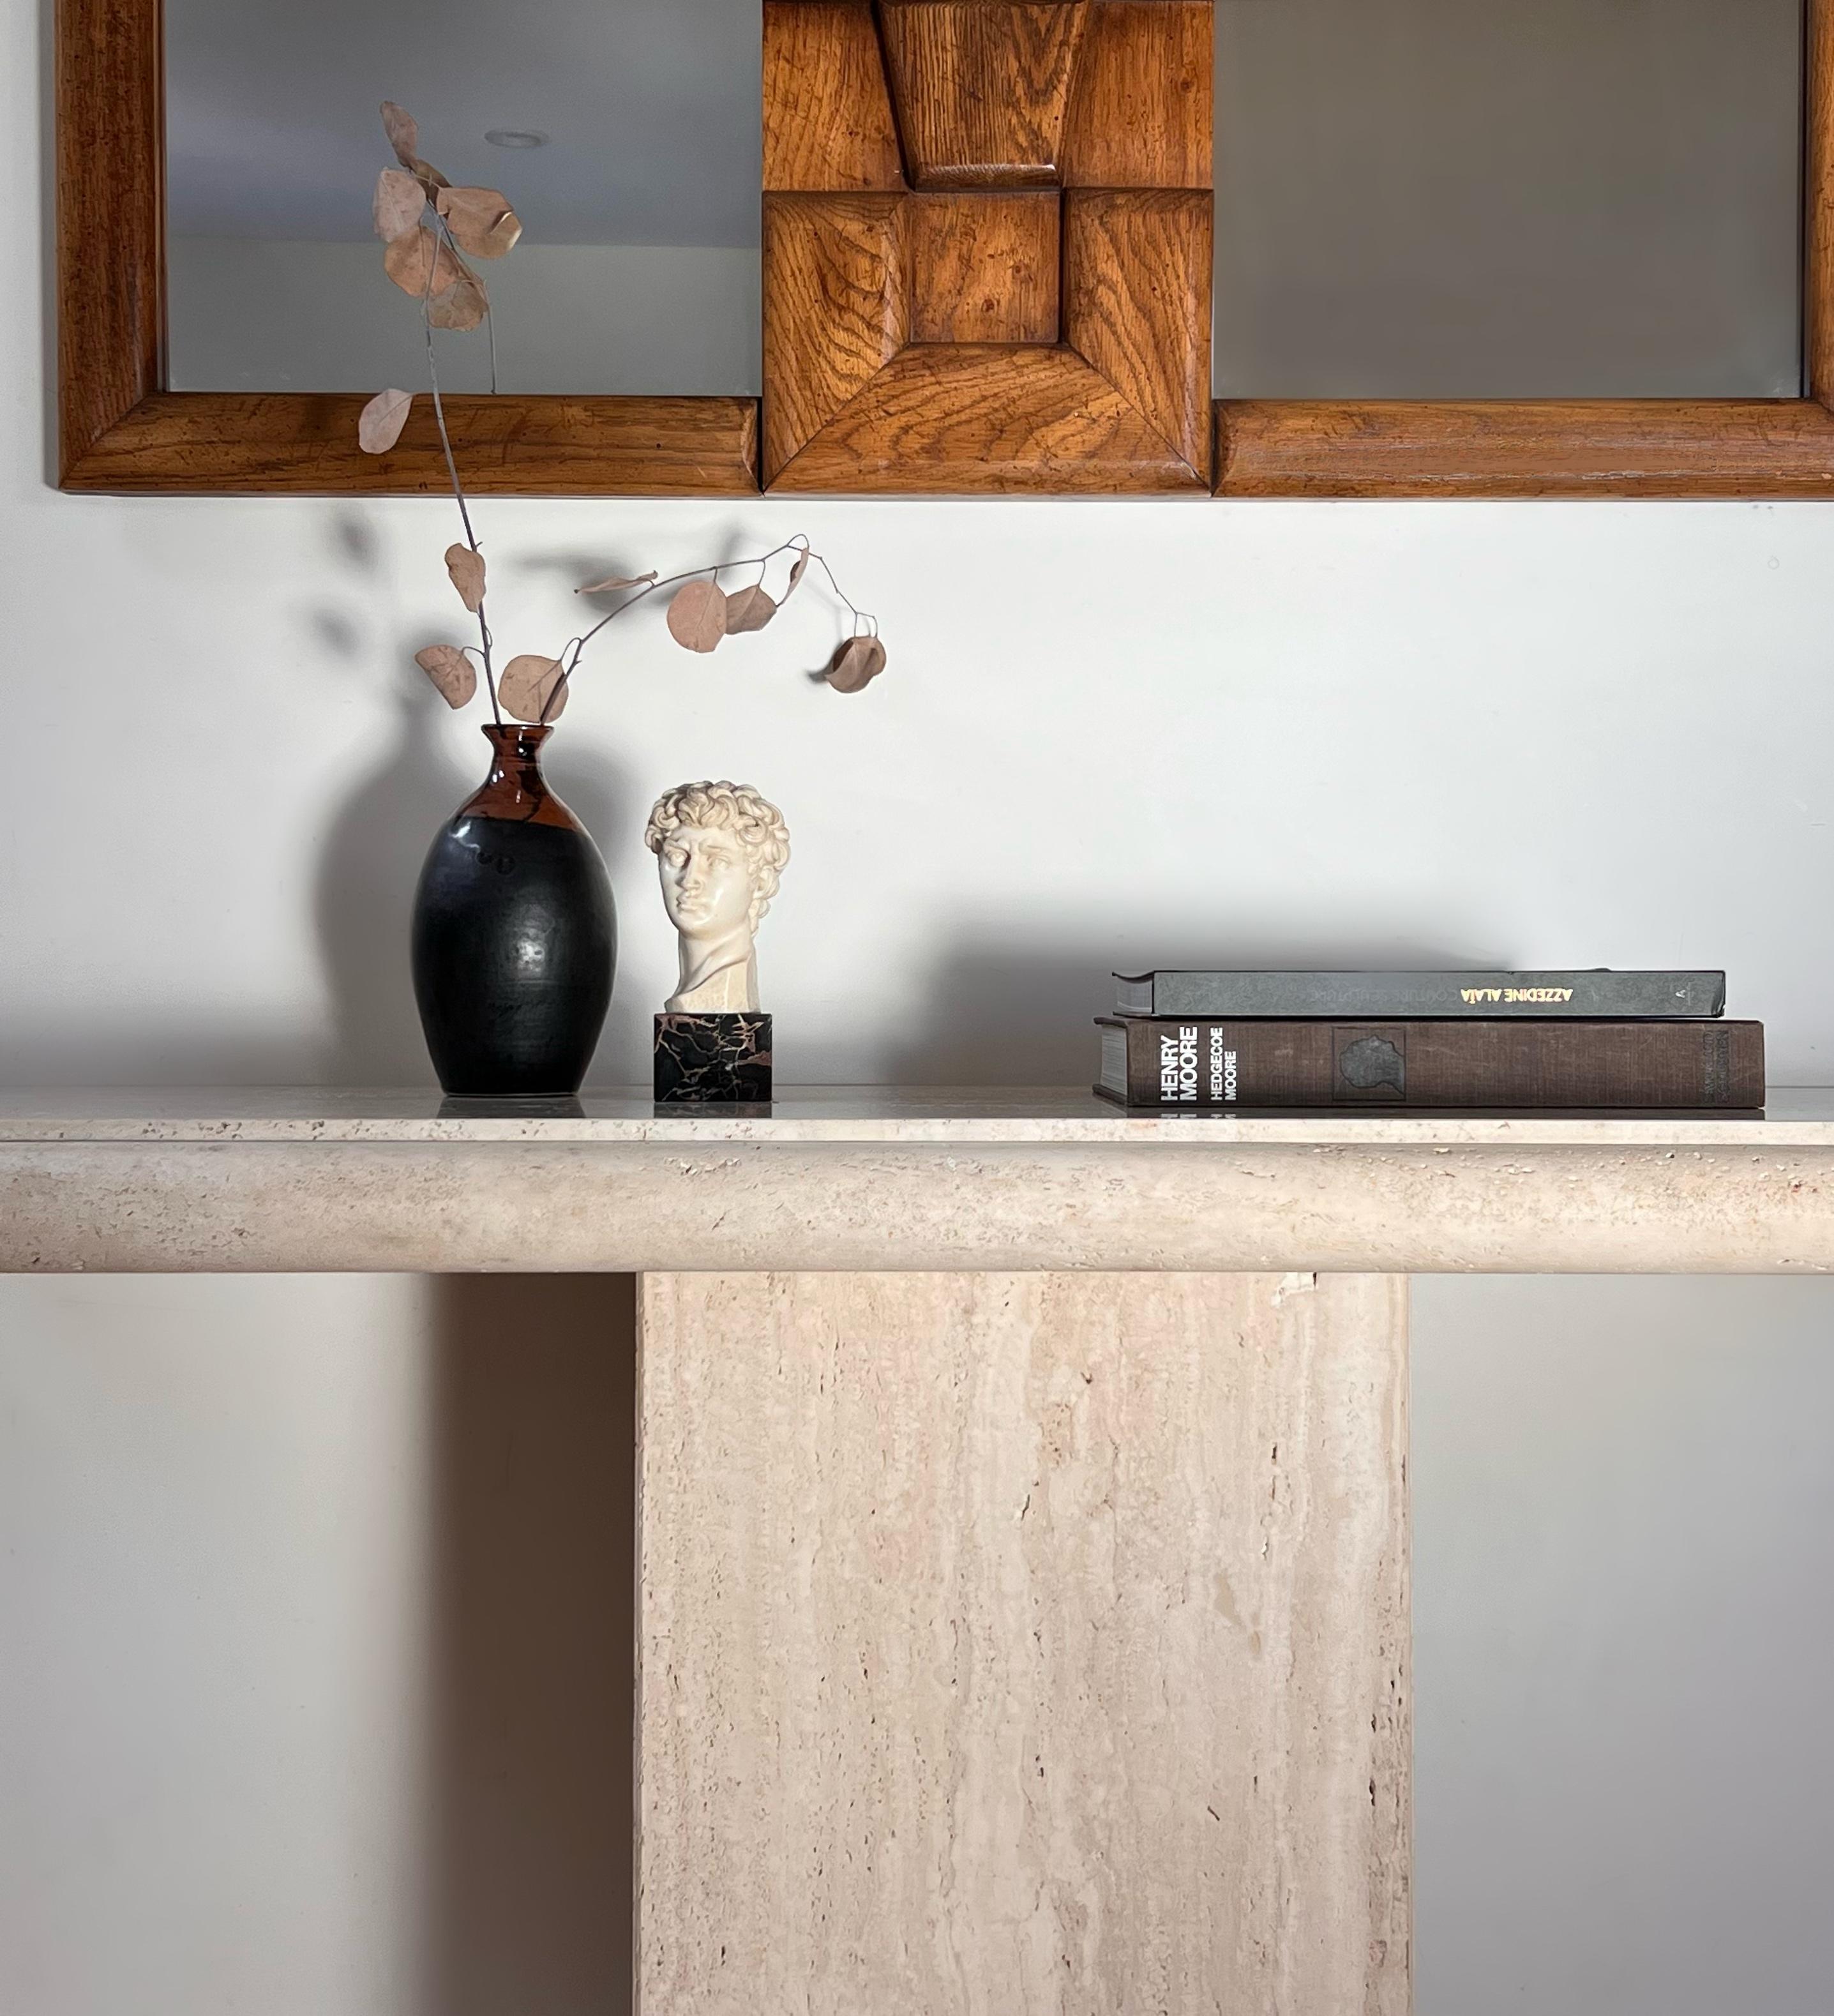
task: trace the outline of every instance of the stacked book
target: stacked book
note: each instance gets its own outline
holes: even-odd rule
[[[1119,976],[1116,1015],[1096,1018],[1102,1037],[1099,1095],[1136,1111],[1399,1108],[1420,1110],[1757,1111],[1764,1106],[1765,1085],[1762,1024],[1724,1019],[1724,974],[1718,972],[1628,972],[1601,969],[1575,972],[1356,972],[1169,970]]]

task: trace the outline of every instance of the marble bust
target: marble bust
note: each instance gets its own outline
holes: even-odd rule
[[[754,936],[789,857],[789,834],[780,812],[753,789],[729,782],[708,781],[681,785],[663,794],[650,813],[645,844],[657,857],[663,905],[679,938],[678,986],[665,1005],[670,1013],[754,1013],[760,1009]]]

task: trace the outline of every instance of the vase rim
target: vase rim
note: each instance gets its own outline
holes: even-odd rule
[[[538,747],[552,733],[553,724],[527,724],[505,722],[502,723],[487,722],[481,725],[481,732],[496,746],[513,746],[526,739],[532,740]]]

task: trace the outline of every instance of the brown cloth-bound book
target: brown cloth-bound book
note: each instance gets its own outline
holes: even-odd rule
[[[1755,1021],[1430,1020],[1383,1022],[1101,1017],[1102,1072],[1096,1091],[1131,1107],[1156,1111],[1308,1107],[1757,1109],[1765,1093],[1763,1025]]]

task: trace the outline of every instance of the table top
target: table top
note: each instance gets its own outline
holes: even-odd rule
[[[1258,1114],[1203,1112],[1131,1114],[1076,1088],[787,1087],[769,1108],[657,1108],[639,1088],[586,1092],[577,1102],[534,1104],[444,1100],[435,1089],[369,1088],[80,1089],[0,1093],[0,1143],[581,1143],[677,1146],[696,1143],[1119,1144],[1642,1147],[1834,1147],[1834,1088],[1774,1088],[1764,1114],[1418,1114],[1385,1109]]]

